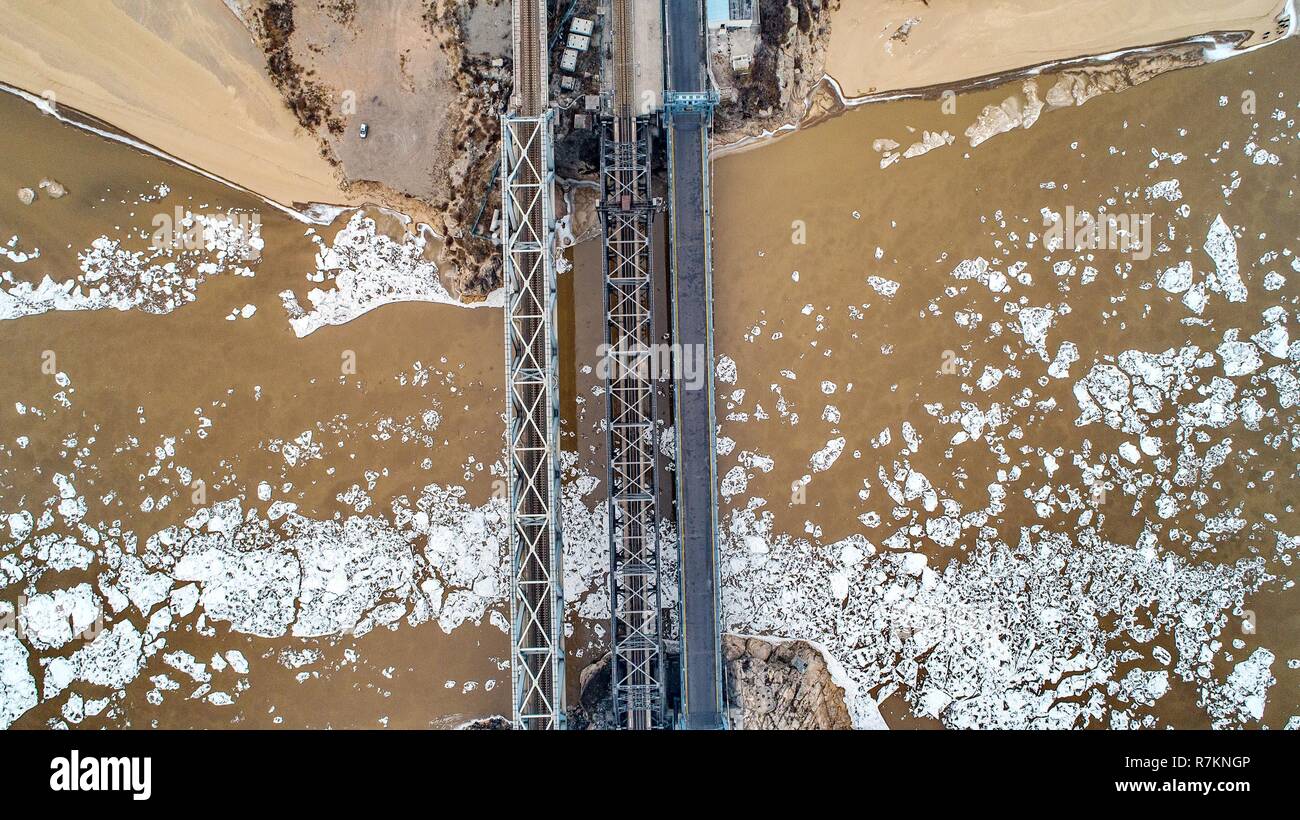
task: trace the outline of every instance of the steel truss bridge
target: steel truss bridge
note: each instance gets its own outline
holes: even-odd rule
[[[634,113],[632,41],[634,37],[633,0],[611,0],[613,85],[603,96],[600,163],[601,201],[599,211],[603,228],[606,365],[608,522],[611,610],[611,686],[616,723],[620,728],[647,729],[663,727],[665,691],[658,500],[658,432],[656,428],[656,378],[661,376],[656,348],[652,238],[657,204],[651,192],[651,129],[654,115]]]
[[[514,90],[509,113],[502,120],[500,176],[502,212],[503,277],[506,289],[505,342],[507,385],[507,454],[511,588],[512,698],[514,725],[522,729],[557,729],[565,727],[565,662],[563,644],[563,560],[560,509],[559,417],[554,250],[552,114],[549,108],[549,59],[546,0],[513,0]]]

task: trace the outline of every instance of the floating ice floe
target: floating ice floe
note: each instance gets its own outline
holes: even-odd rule
[[[1240,341],[1232,339],[1225,339],[1216,350],[1223,362],[1223,367],[1225,375],[1232,377],[1247,375],[1256,371],[1262,364],[1262,360],[1255,345],[1248,341]]]
[[[837,437],[828,441],[824,447],[811,456],[809,463],[814,472],[823,472],[829,469],[841,455],[846,444],[846,439],[842,437]]]
[[[28,668],[29,652],[19,639],[16,630],[10,627],[0,627],[0,730],[6,729],[20,716],[38,704],[36,683]],[[14,613],[13,605],[6,602],[0,602],[0,624],[12,618]]]
[[[1021,309],[1018,314],[1019,329],[1026,345],[1039,354],[1044,361],[1048,360],[1046,349],[1046,343],[1047,333],[1056,314],[1053,309],[1046,307],[1030,307]]]
[[[961,280],[972,280],[977,281],[989,288],[993,293],[1004,293],[1010,290],[1006,275],[1000,271],[991,268],[989,262],[982,257],[964,260],[957,265],[950,274],[955,278]]]
[[[120,690],[137,677],[150,657],[164,651],[169,635],[197,610],[199,621],[225,621],[233,632],[270,638],[360,635],[382,625],[436,621],[445,632],[484,619],[507,631],[509,621],[500,613],[506,601],[508,530],[504,501],[494,498],[479,508],[463,503],[463,488],[428,485],[414,503],[399,499],[391,518],[357,515],[329,521],[298,515],[293,504],[275,501],[264,516],[235,498],[198,509],[187,521],[138,540],[133,533],[88,531],[94,551],[74,539],[44,532],[33,537],[30,512],[12,513],[4,520],[11,543],[28,542],[17,572],[34,584],[43,574],[98,563],[100,595],[87,583],[34,595],[17,616],[9,604],[0,605],[0,727],[6,727],[41,700],[55,698],[77,681]],[[565,453],[562,508],[566,531],[565,586],[570,612],[585,618],[608,618],[604,507],[591,511],[585,502],[600,482],[576,469],[576,456]],[[227,664],[242,675],[248,671],[247,658],[233,649],[207,665],[180,651],[164,652],[167,664],[203,685]],[[61,475],[53,503],[81,500],[70,478]],[[31,651],[44,669],[44,691],[38,696],[27,663]],[[156,704],[173,685],[160,678],[147,698]],[[200,693],[214,705],[228,705],[229,692]],[[122,615],[129,606],[138,609],[144,629]],[[771,469],[763,457],[755,455],[748,461],[760,469]],[[68,707],[77,718],[87,713],[77,702]],[[271,496],[268,485],[258,487],[259,502]]]
[[[917,713],[935,717],[949,727],[1064,728],[1125,722],[1127,714],[1106,703],[1107,688],[1123,701],[1152,704],[1168,693],[1171,676],[1190,681],[1212,677],[1216,640],[1232,609],[1267,579],[1258,559],[1223,565],[1192,563],[1171,554],[1157,559],[1139,549],[1102,541],[1093,532],[1024,534],[1020,545],[983,541],[963,560],[933,569],[922,552],[876,553],[866,550],[853,561],[822,561],[819,554],[842,555],[837,545],[819,549],[805,541],[770,535],[770,524],[749,510],[733,512],[723,550],[723,609],[729,629],[739,632],[810,635],[844,666],[855,724],[863,727],[878,720],[877,702],[900,690]],[[1230,677],[1231,700],[1242,708],[1225,710],[1227,723],[1254,718],[1267,671],[1262,659]],[[1137,671],[1114,677],[1121,652],[1114,640],[1126,631],[1131,618],[1153,625],[1139,635],[1139,650],[1128,661]],[[927,527],[927,537],[948,540],[953,525],[940,517]],[[1173,670],[1169,653],[1151,642],[1167,635],[1178,650]],[[765,545],[760,552],[746,546],[755,539]],[[1097,612],[1114,614],[1099,620]]]
[[[870,275],[867,279],[869,286],[880,295],[886,298],[892,298],[897,292],[899,288],[899,283],[876,275]]]
[[[1150,186],[1145,189],[1145,196],[1146,200],[1161,199],[1172,202],[1182,199],[1182,193],[1180,189],[1180,182],[1176,179],[1171,179],[1158,182]]]
[[[1043,111],[1044,103],[1039,99],[1036,81],[1031,79],[1025,81],[1022,86],[1023,99],[1017,95],[1008,96],[1000,105],[988,105],[983,108],[975,122],[964,131],[971,147],[975,147],[993,136],[1019,128],[1029,129],[1035,123]]]
[[[1225,222],[1222,215],[1217,215],[1209,230],[1203,248],[1214,262],[1216,270],[1209,280],[1209,286],[1214,292],[1223,294],[1230,302],[1245,302],[1247,298],[1247,288],[1240,275],[1236,241],[1232,231]]]
[[[1274,653],[1262,647],[1257,649],[1245,660],[1235,665],[1227,680],[1220,684],[1212,682],[1201,686],[1200,695],[1211,718],[1212,727],[1220,729],[1238,726],[1246,722],[1262,720],[1267,699],[1267,690],[1277,682],[1270,669],[1275,660]]]
[[[716,376],[719,381],[726,384],[736,384],[738,375],[736,362],[729,356],[723,355],[718,358],[716,369]]]
[[[192,245],[158,244],[147,251],[128,251],[118,241],[102,235],[78,256],[81,273],[60,283],[46,276],[37,284],[17,281],[7,272],[0,283],[0,321],[54,311],[97,310],[141,310],[148,313],[166,314],[196,299],[198,284],[210,277],[227,272],[253,277],[253,270],[242,263],[258,258],[262,245],[259,221],[240,218],[242,214],[207,215],[182,212],[177,231],[193,231]]]
[[[378,231],[375,220],[358,210],[328,246],[317,236],[312,237],[319,247],[316,259],[316,281],[322,281],[333,272],[333,289],[312,288],[307,295],[311,310],[303,308],[291,290],[280,294],[294,332],[299,337],[304,337],[324,326],[345,324],[378,307],[399,302],[427,302],[465,307],[504,307],[504,290],[497,290],[485,301],[468,304],[456,300],[442,284],[435,263],[424,258],[427,242],[423,231],[405,237],[399,242]]]

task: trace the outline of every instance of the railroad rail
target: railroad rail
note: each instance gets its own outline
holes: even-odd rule
[[[612,70],[601,123],[601,216],[604,249],[607,434],[611,621],[611,673],[614,714],[619,728],[650,729],[663,727],[665,695],[658,501],[659,477],[655,381],[662,375],[655,331],[652,232],[657,204],[651,192],[651,116],[634,114],[634,0],[611,0]]]

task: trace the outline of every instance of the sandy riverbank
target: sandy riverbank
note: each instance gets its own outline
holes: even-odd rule
[[[1285,21],[1279,19],[1291,4],[1285,0],[1232,0],[1211,4],[1189,0],[1162,0],[1137,4],[1123,0],[1097,0],[1084,12],[1066,0],[1014,0],[993,4],[972,0],[844,0],[832,14],[832,32],[824,71],[839,83],[847,99],[882,92],[942,84],[1085,55],[1097,55],[1215,32],[1251,31],[1245,45],[1257,44],[1286,32]]]
[[[320,154],[315,138],[300,128],[264,69],[264,57],[239,22],[221,2],[152,4],[139,0],[56,0],[41,4],[0,0],[0,15],[6,23],[0,31],[0,80],[45,97],[52,91],[56,103],[86,112],[168,153],[281,203],[352,202],[339,188],[334,169]]]

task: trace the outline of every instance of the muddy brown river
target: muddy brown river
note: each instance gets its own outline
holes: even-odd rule
[[[431,482],[465,488],[464,504],[482,506],[492,495],[490,468],[501,434],[500,312],[437,305],[393,304],[356,321],[297,338],[285,318],[279,291],[307,291],[315,252],[304,225],[245,195],[127,148],[60,124],[14,97],[3,95],[3,185],[10,190],[52,176],[70,189],[63,199],[40,198],[28,208],[8,196],[0,210],[0,231],[41,255],[13,268],[20,280],[63,279],[78,271],[77,254],[103,235],[146,252],[155,214],[171,214],[176,205],[204,213],[243,209],[259,214],[265,245],[254,276],[218,275],[201,282],[194,303],[158,316],[135,310],[56,311],[0,322],[5,358],[1,510],[40,510],[48,495],[59,498],[51,476],[69,474],[90,506],[84,520],[134,531],[141,542],[215,502],[238,497],[259,507],[258,484],[270,484],[275,501],[296,504],[298,514],[328,522],[357,511],[337,498],[360,486],[369,512],[384,515],[398,496],[416,497]],[[203,628],[190,623],[167,632],[166,645],[118,695],[108,687],[85,686],[85,699],[108,696],[112,704],[87,724],[156,725],[421,726],[510,710],[507,678],[508,640],[498,627],[468,623],[445,635],[436,623],[383,627],[355,640],[335,635],[289,640],[242,634],[216,619]],[[33,592],[95,580],[96,567],[38,578]],[[57,721],[66,698],[46,700],[20,718],[19,727]],[[164,654],[185,651],[210,668],[194,680],[163,662]],[[236,702],[224,707],[187,696],[207,683],[216,692],[221,676]],[[211,655],[241,650],[250,669],[211,672]],[[185,682],[185,692],[158,690],[149,677],[165,671]],[[282,444],[306,437],[302,457],[290,461]],[[171,188],[165,199],[139,203],[161,183]],[[164,509],[140,510],[145,499],[173,499]],[[144,614],[132,606],[121,614],[145,629]],[[19,583],[5,587],[7,601],[30,593]],[[250,303],[257,307],[251,318],[226,319]],[[157,707],[145,700],[150,690],[168,694]],[[60,519],[49,531],[80,533]],[[206,499],[195,502],[196,482],[204,482]]]
[[[919,714],[960,725],[1152,725],[1207,726],[1221,690],[1206,682],[1242,670],[1230,683],[1259,688],[1265,659],[1274,678],[1261,722],[1279,728],[1297,711],[1297,602],[1292,564],[1296,545],[1296,348],[1281,329],[1294,325],[1300,237],[1294,199],[1299,158],[1294,44],[1164,76],[1132,89],[1045,113],[1034,123],[970,148],[962,133],[983,108],[1023,94],[1020,82],[944,100],[869,105],[767,146],[716,161],[717,352],[732,359],[736,376],[719,381],[723,487],[733,538],[725,550],[724,606],[733,629],[823,640],[876,700],[891,726],[913,725]],[[1156,248],[1147,254],[1045,247],[1043,210],[1063,215],[1066,210],[1150,215]],[[955,134],[955,142],[881,168],[877,138],[907,146],[927,132]],[[1236,247],[1215,260],[1205,247],[1220,215]],[[1208,294],[1199,314],[1183,302],[1194,291]],[[1036,79],[1040,97],[1056,82],[1052,75]],[[1257,113],[1242,113],[1246,91],[1253,92]],[[1277,335],[1269,353],[1252,349]],[[1186,270],[1196,285],[1178,288]]]

